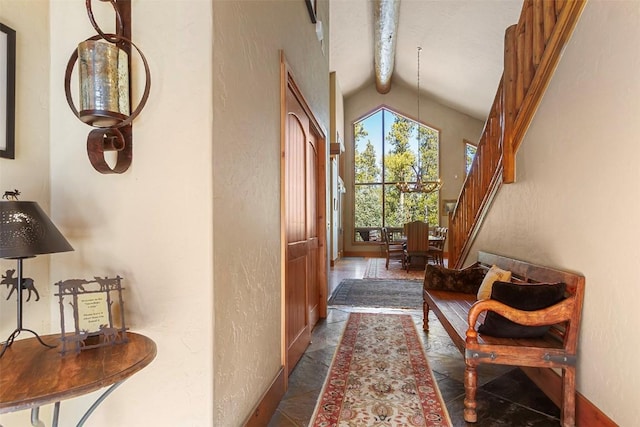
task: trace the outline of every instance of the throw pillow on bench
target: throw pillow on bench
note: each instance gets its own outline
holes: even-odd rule
[[[496,281],[493,286],[490,298],[519,310],[532,311],[547,308],[559,302],[564,299],[566,285],[562,283],[546,284],[524,284]],[[533,338],[543,336],[549,329],[551,325],[535,326],[520,325],[497,313],[489,311],[486,315],[485,322],[477,328],[479,333],[504,338]]]

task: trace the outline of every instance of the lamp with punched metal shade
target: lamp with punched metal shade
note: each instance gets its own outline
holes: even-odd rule
[[[72,247],[36,202],[10,200],[8,201],[0,201],[0,258],[17,260],[17,276],[15,286],[17,293],[17,327],[2,345],[0,352],[0,358],[22,331],[29,332],[33,334],[41,344],[51,348],[56,347],[45,343],[34,330],[23,328],[22,321],[22,291],[25,284],[22,273],[23,259],[45,254],[73,251]]]

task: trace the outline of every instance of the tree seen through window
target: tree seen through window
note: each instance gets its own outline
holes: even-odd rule
[[[397,182],[416,182],[416,173],[420,173],[423,181],[439,179],[439,135],[438,131],[384,108],[382,108],[354,123],[355,165],[355,240],[360,241],[369,239],[368,231],[382,227],[402,227],[405,223],[417,220],[425,221],[432,225],[437,225],[439,216],[438,209],[439,192],[428,193],[401,193],[396,186]]]
[[[465,141],[465,170],[467,175],[469,174],[475,155],[477,151],[477,146],[474,145],[469,142]]]

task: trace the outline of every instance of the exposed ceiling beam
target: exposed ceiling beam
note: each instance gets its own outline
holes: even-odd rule
[[[393,73],[395,57],[400,4],[400,0],[374,0],[374,55],[376,86],[377,91],[382,94],[388,93],[391,88],[391,78]]]

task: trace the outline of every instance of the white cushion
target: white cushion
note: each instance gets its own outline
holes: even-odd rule
[[[510,281],[511,277],[511,272],[506,270],[501,269],[494,264],[489,270],[485,276],[479,289],[477,295],[477,300],[486,299],[490,299],[493,283],[496,281]]]

